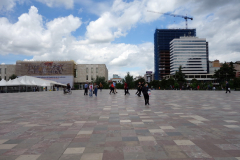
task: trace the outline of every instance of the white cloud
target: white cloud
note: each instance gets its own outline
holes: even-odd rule
[[[72,9],[74,6],[74,0],[35,0],[37,1],[45,4],[49,7],[58,7],[63,6],[67,9]]]
[[[4,11],[11,10],[15,5],[15,0],[1,0],[0,3],[0,11]]]
[[[148,70],[153,70],[152,60],[153,58],[153,43],[146,43],[138,45],[133,45],[121,43],[120,44],[104,43],[89,43],[84,40],[78,40],[70,34],[80,27],[82,23],[80,18],[72,16],[57,18],[45,24],[42,19],[42,16],[38,14],[37,8],[32,6],[29,10],[29,12],[21,15],[16,23],[12,24],[5,18],[0,18],[0,30],[4,32],[0,32],[0,54],[6,54],[11,53],[29,55],[33,55],[33,60],[74,60],[78,63],[99,63],[103,63],[108,65],[110,75],[116,73],[124,77],[129,68],[138,68],[143,73],[147,67]],[[138,75],[136,70],[132,74]]]
[[[78,63],[106,63],[109,70],[109,78],[115,73],[123,77],[128,70],[135,75],[143,75],[146,70],[153,70],[153,59],[154,47],[153,43],[148,42],[136,45],[122,43],[116,44],[112,42],[118,38],[127,35],[129,31],[140,23],[148,23],[159,19],[162,15],[147,12],[147,10],[157,11],[162,13],[174,11],[174,13],[183,14],[185,10],[190,11],[195,20],[189,22],[189,27],[196,27],[198,36],[204,38],[209,42],[210,54],[210,59],[230,60],[236,61],[239,57],[239,38],[240,37],[238,4],[221,2],[223,3],[215,6],[213,2],[205,11],[204,8],[201,13],[199,7],[205,8],[206,4],[195,1],[185,1],[173,0],[169,1],[161,0],[135,0],[131,2],[125,2],[121,0],[116,0],[112,3],[96,3],[95,6],[93,1],[56,1],[52,0],[48,1],[42,0],[40,1],[51,7],[54,7],[63,5],[67,8],[73,8],[74,3],[83,3],[90,8],[84,8],[84,11],[89,10],[93,13],[100,15],[98,19],[90,22],[87,26],[85,36],[78,40],[71,34],[80,27],[82,23],[81,19],[70,15],[66,17],[60,17],[46,23],[43,20],[36,7],[31,7],[28,13],[22,14],[16,23],[10,23],[8,19],[4,17],[0,18],[0,54],[5,54],[12,53],[16,54],[33,55],[33,60],[74,60]],[[184,18],[182,23],[168,27],[185,28]],[[231,10],[231,14],[227,13]]]
[[[139,23],[144,23],[153,21],[157,19],[163,15],[147,12],[147,9],[151,11],[168,12],[174,10],[178,4],[176,0],[166,2],[165,0],[154,1],[156,0],[141,0],[143,1],[135,0],[129,3],[121,0],[115,0],[112,5],[111,8],[101,14],[99,18],[95,21],[90,22],[87,28],[86,37],[89,43],[102,43],[114,41],[117,38],[124,36],[126,36],[129,30],[134,27]]]
[[[22,4],[27,0],[0,0],[0,13],[3,12],[12,11],[13,9],[16,5],[16,3]]]

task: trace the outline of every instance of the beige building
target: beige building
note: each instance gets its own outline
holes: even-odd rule
[[[97,78],[97,76],[101,77],[105,77],[106,82],[108,79],[108,69],[107,69],[105,64],[77,64],[76,63],[74,73],[75,71],[74,82],[75,84],[79,85],[79,88],[82,88],[83,86],[83,84],[91,82],[95,79]]]
[[[15,67],[16,65],[3,64],[1,65],[0,66],[0,79],[3,79],[8,80],[9,78],[12,74],[16,74],[15,71]]]
[[[9,77],[13,74],[17,75],[18,76],[23,76],[25,75],[54,81],[65,84],[70,83],[71,86],[77,85],[77,88],[82,88],[84,83],[88,82],[87,83],[91,82],[99,76],[101,77],[105,77],[106,81],[108,80],[108,69],[107,69],[105,64],[77,64],[73,61],[18,61],[17,60],[16,65],[0,65],[0,76],[2,79],[9,80]]]

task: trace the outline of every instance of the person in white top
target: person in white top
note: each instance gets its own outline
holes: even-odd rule
[[[90,83],[89,88],[89,96],[92,97],[93,95],[93,85],[94,84]]]

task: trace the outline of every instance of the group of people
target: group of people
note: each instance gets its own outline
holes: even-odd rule
[[[99,88],[101,92],[103,87],[103,86],[101,82],[100,83],[98,86],[95,82],[94,84],[92,83],[85,83],[84,88],[84,95],[89,95],[91,98],[93,95],[94,94],[97,98],[97,93]]]
[[[103,86],[101,82],[100,83],[98,86],[96,83],[85,83],[84,86],[84,95],[90,95],[88,96],[93,97],[93,94],[97,97],[98,90],[99,88],[101,92],[103,88]],[[149,92],[148,83],[144,84],[144,82],[139,82],[137,90],[137,92],[136,94],[140,97],[141,97],[141,93],[143,93],[144,98],[145,102],[145,105],[150,105],[149,102],[149,95],[148,90]],[[116,88],[116,83],[114,82],[109,86],[110,88],[110,92],[109,94],[113,93],[115,94],[117,93]],[[130,94],[128,90],[129,88],[127,83],[125,81],[124,86],[125,95],[127,94],[131,95]],[[67,88],[68,91],[70,89],[70,85],[68,84],[66,88]]]

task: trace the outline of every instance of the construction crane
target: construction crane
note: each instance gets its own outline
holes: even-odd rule
[[[193,18],[191,17],[180,15],[173,14],[167,13],[163,13],[152,11],[147,11],[149,12],[161,14],[166,15],[170,15],[171,16],[184,18],[186,22],[186,30],[188,27],[187,21],[188,19],[193,20]]]

